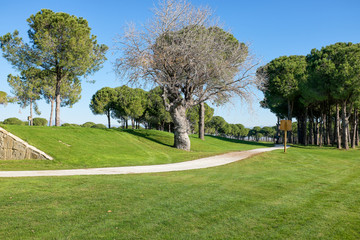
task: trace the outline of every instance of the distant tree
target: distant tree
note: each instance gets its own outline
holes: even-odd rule
[[[83,124],[80,126],[90,128],[91,127],[96,124],[93,122],[87,122]]]
[[[115,102],[116,103],[118,96],[116,91],[112,88],[108,87],[104,87],[96,92],[92,97],[91,101],[90,106],[91,111],[95,114],[99,114],[103,115],[104,113],[107,117],[108,123],[108,128],[111,128],[111,112],[114,107]]]
[[[53,83],[55,87],[56,104],[55,115],[55,125],[60,127],[60,118],[61,90],[67,80],[73,79],[91,74],[99,70],[103,62],[106,60],[105,55],[107,48],[106,46],[97,44],[96,37],[90,34],[90,28],[86,20],[66,13],[60,12],[56,13],[47,9],[42,9],[41,11],[27,19],[30,28],[28,34],[31,45],[25,44],[16,31],[12,34],[8,33],[0,38],[1,47],[4,53],[3,56],[17,69],[21,71],[27,69],[32,66],[40,69],[49,71],[55,76]]]
[[[200,123],[199,125],[200,117],[201,113],[200,115],[201,108],[200,104],[187,109],[187,118],[190,124],[190,128],[192,131],[193,132],[199,133],[200,131]],[[214,113],[214,109],[209,106],[208,104],[204,103],[204,115],[203,120],[205,124],[209,122],[211,119]],[[201,138],[200,136],[199,134],[199,138]]]
[[[168,111],[166,111],[164,103],[162,97],[163,92],[160,87],[156,87],[148,92],[147,97],[148,98],[147,105],[145,112],[145,119],[148,124],[150,128],[154,125],[159,129],[164,130],[164,125],[166,124],[171,125],[172,121],[170,114]],[[169,130],[170,132],[170,128],[169,126]]]
[[[7,93],[2,91],[0,91],[0,105],[6,105],[8,101]]]
[[[23,108],[30,106],[30,125],[33,125],[33,105],[35,109],[35,112],[39,115],[40,113],[37,106],[36,101],[40,99],[41,86],[40,83],[40,70],[33,68],[29,68],[31,69],[21,71],[21,76],[17,76],[9,75],[7,80],[12,89],[12,93],[16,96],[18,104]]]
[[[218,116],[215,116],[208,122],[207,127],[212,128],[214,128],[215,132],[215,134],[225,134],[225,131],[227,126],[227,122],[222,117]]]

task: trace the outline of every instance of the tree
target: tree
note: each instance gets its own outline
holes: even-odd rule
[[[104,114],[107,116],[108,124],[108,128],[111,128],[111,112],[114,105],[117,100],[117,92],[112,88],[108,87],[104,87],[96,92],[92,97],[91,101],[90,106],[91,111],[95,114]]]
[[[341,103],[342,117],[342,147],[348,150],[349,146],[348,136],[349,130],[349,119],[353,109],[353,105],[359,96],[360,88],[360,44],[344,43],[338,43],[324,47],[320,50],[313,49],[307,58],[313,74],[319,79],[327,79],[327,84],[322,84],[323,88],[328,91],[331,96],[337,103]],[[339,120],[339,108],[337,104],[337,118],[337,136],[340,137],[339,130],[340,125]]]
[[[170,114],[166,111],[164,103],[162,97],[163,92],[160,87],[156,87],[148,92],[147,97],[148,99],[146,108],[145,113],[145,119],[148,124],[148,128],[152,128],[154,124],[158,129],[164,130],[164,125],[166,124],[170,125],[172,122]],[[170,126],[168,130],[170,131]]]
[[[122,53],[122,57],[118,58],[115,66],[118,73],[126,76],[131,83],[139,83],[140,79],[147,83],[154,84],[162,88],[164,104],[172,117],[174,125],[174,146],[179,149],[190,150],[190,141],[188,135],[188,125],[186,119],[186,110],[204,101],[210,100],[227,101],[234,93],[247,99],[249,91],[249,86],[255,81],[250,76],[255,65],[248,53],[248,47],[243,43],[230,44],[229,38],[235,38],[229,33],[224,31],[217,26],[209,8],[196,8],[186,1],[164,0],[154,11],[154,17],[144,29],[139,31],[131,25],[119,41],[118,50]]]
[[[3,56],[19,70],[25,70],[30,67],[37,67],[42,70],[46,70],[52,73],[54,77],[53,85],[55,86],[55,97],[56,101],[55,118],[55,122],[56,126],[60,126],[61,90],[65,83],[69,83],[68,81],[77,79],[77,77],[86,76],[95,72],[101,68],[102,63],[106,60],[105,53],[108,49],[107,46],[97,44],[96,36],[90,34],[90,28],[87,21],[81,17],[77,17],[69,14],[60,12],[56,13],[47,9],[43,9],[28,19],[27,20],[30,28],[28,34],[31,45],[25,44],[16,31],[12,34],[8,33],[0,38],[1,46],[4,53]]]
[[[41,90],[40,83],[40,70],[33,68],[29,68],[28,70],[24,70],[21,72],[21,76],[17,76],[9,75],[7,80],[12,89],[12,93],[17,97],[18,104],[23,108],[30,106],[30,117],[29,119],[31,127],[33,124],[33,105],[35,109],[35,112],[39,115],[40,113],[37,106],[36,101],[40,99],[40,94]]]
[[[292,56],[284,56],[274,59],[265,66],[258,69],[257,72],[258,76],[263,80],[260,90],[262,90],[265,96],[262,104],[267,107],[273,108],[273,111],[281,112],[279,108],[283,108],[282,112],[284,112],[284,106],[287,106],[287,119],[292,120],[293,116],[294,106],[297,100],[300,96],[299,85],[307,79],[306,62],[305,56],[298,56],[294,55]],[[289,139],[291,139],[291,134],[289,134]]]
[[[80,100],[82,88],[81,87],[81,81],[76,77],[73,78],[69,77],[65,79],[61,89],[61,107],[67,106],[71,107]],[[54,105],[56,98],[55,91],[56,93],[56,87],[53,83],[55,78],[52,74],[47,71],[42,71],[41,76],[41,92],[43,96],[47,103],[50,103],[51,109],[50,111],[49,126],[52,126],[53,122],[54,109]]]
[[[200,119],[201,115],[200,113],[201,109],[201,105],[199,104],[188,109],[187,112],[187,118],[189,122],[192,132],[196,132],[199,133],[199,137],[201,140],[200,132],[201,134],[200,125]],[[208,104],[204,103],[203,111],[204,109],[203,118],[204,124],[208,123],[211,119],[212,118],[214,113],[214,109],[209,106]]]

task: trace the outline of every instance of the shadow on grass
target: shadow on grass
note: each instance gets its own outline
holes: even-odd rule
[[[153,134],[149,133],[146,131],[140,131],[132,129],[116,129],[119,131],[125,132],[131,134],[135,136],[141,137],[154,142],[168,147],[173,147],[173,145],[164,143],[165,142],[158,140],[160,139],[155,138]]]
[[[295,144],[291,144],[291,147],[295,148],[308,149],[336,149],[336,147],[334,146],[329,146],[325,145],[321,146],[313,145],[305,145],[307,146],[303,145]]]
[[[231,139],[218,136],[206,135],[206,137],[210,138],[214,138],[220,140],[229,142],[234,143],[238,143],[250,145],[256,146],[273,147],[274,145],[271,141],[270,143],[258,142],[248,141],[235,139]]]

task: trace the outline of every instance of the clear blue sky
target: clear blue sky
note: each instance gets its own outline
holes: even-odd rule
[[[226,28],[231,30],[235,37],[241,41],[250,43],[254,54],[265,64],[275,58],[286,55],[307,55],[312,48],[317,48],[338,42],[349,42],[358,43],[360,38],[360,0],[304,0],[300,1],[282,0],[251,0],[192,0],[193,5],[207,5],[211,7],[224,23]],[[141,24],[151,17],[151,9],[157,0],[124,0],[104,1],[64,0],[59,1],[45,0],[36,0],[32,1],[19,0],[1,2],[0,27],[0,36],[18,29],[22,37],[27,38],[28,26],[26,20],[31,14],[35,14],[41,9],[46,8],[57,12],[61,11],[87,19],[94,35],[98,36],[98,42],[106,44],[111,48],[116,35],[121,33],[125,23],[131,21]],[[107,55],[108,59],[101,70],[90,78],[97,81],[94,85],[83,81],[82,86],[83,90],[81,100],[71,108],[61,108],[61,122],[80,123],[91,121],[98,123],[106,123],[106,116],[96,116],[91,113],[89,106],[91,96],[99,89],[105,86],[115,87],[124,84],[121,79],[117,79],[112,69],[115,57],[110,50]],[[271,126],[275,124],[276,118],[270,111],[260,108],[258,103],[262,98],[262,93],[256,92],[258,98],[254,98],[252,110],[248,109],[248,104],[235,98],[231,103],[216,109],[215,114],[224,117],[228,123],[241,123],[248,127],[259,126]],[[27,109],[20,109],[18,104],[10,104],[6,107],[0,106],[0,121],[10,117],[16,117],[25,120],[29,114]],[[6,80],[9,73],[17,74],[1,56],[0,61],[0,91],[11,92]],[[42,99],[39,104],[42,113],[40,117],[49,118],[50,107]]]

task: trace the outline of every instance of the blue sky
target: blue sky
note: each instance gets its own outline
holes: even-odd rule
[[[240,41],[250,43],[253,53],[265,64],[275,58],[286,55],[307,55],[310,50],[338,42],[349,42],[358,43],[360,38],[360,0],[344,0],[340,1],[328,0],[304,0],[300,1],[286,0],[251,0],[192,0],[193,5],[209,5],[224,24],[226,29],[230,29],[236,38]],[[26,20],[31,14],[35,14],[41,9],[46,8],[57,12],[61,11],[87,19],[94,35],[98,37],[98,42],[113,47],[113,41],[117,34],[121,34],[124,25],[131,21],[141,25],[152,16],[151,9],[158,0],[141,0],[95,1],[71,0],[53,1],[49,0],[33,1],[18,0],[1,2],[0,23],[0,36],[18,29],[22,37],[26,40],[28,27]],[[94,116],[89,109],[90,98],[97,90],[105,86],[115,87],[125,84],[124,79],[118,79],[113,72],[112,65],[116,57],[110,50],[107,55],[108,60],[102,69],[90,78],[97,81],[94,85],[83,81],[82,86],[83,90],[81,100],[71,108],[61,108],[61,123],[65,122],[82,124],[87,121],[92,121],[98,123],[106,123],[106,116]],[[215,109],[215,115],[223,116],[228,123],[241,123],[248,127],[259,126],[271,126],[275,124],[276,120],[275,116],[268,110],[260,108],[258,103],[262,98],[262,94],[256,90],[256,96],[253,101],[252,109],[249,109],[248,104],[235,97],[231,103]],[[25,120],[29,114],[28,108],[22,109],[16,104],[10,104],[6,106],[0,106],[0,121],[10,117],[16,117]],[[6,80],[9,73],[17,74],[8,62],[0,57],[0,91],[11,92]],[[41,113],[40,117],[49,118],[50,107],[42,99],[39,103]]]

